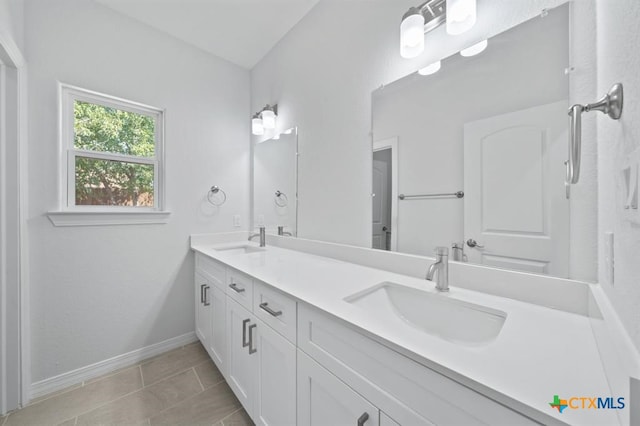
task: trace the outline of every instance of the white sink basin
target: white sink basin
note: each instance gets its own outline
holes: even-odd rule
[[[246,243],[231,245],[220,247],[215,248],[216,251],[220,251],[229,254],[246,254],[266,251],[266,247],[259,247]]]
[[[488,343],[496,338],[500,332],[507,316],[506,312],[451,298],[446,293],[440,294],[415,289],[389,282],[383,282],[373,287],[345,298],[346,301],[369,311],[380,317],[384,317],[391,321],[395,321],[404,326],[409,326],[424,332],[458,344],[477,346]]]

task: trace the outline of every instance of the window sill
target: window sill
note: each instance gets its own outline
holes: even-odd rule
[[[102,212],[80,211],[56,211],[54,212],[48,212],[47,215],[52,224],[57,227],[82,226],[100,226],[123,225],[162,224],[168,223],[170,212],[165,211],[127,212]]]

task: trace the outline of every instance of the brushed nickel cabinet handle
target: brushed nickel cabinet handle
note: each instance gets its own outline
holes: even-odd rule
[[[210,304],[209,295],[208,291],[210,290],[210,286],[208,284],[204,289],[204,306],[209,306]]]
[[[242,341],[243,347],[245,347],[249,346],[249,341],[247,341],[247,325],[250,321],[250,319],[244,319],[243,322]]]
[[[358,418],[357,422],[357,426],[364,426],[365,422],[369,419],[369,414],[365,412]]]
[[[268,302],[264,302],[258,305],[263,310],[275,317],[282,315],[282,311],[275,311],[269,307],[268,306]]]
[[[236,283],[231,283],[229,286],[231,289],[238,293],[241,293],[245,291],[245,289],[243,288],[238,287]]]
[[[254,330],[257,326],[257,324],[253,324],[249,326],[249,354],[252,354],[257,352],[257,349],[253,347],[253,328]]]
[[[201,287],[201,303],[204,303],[204,289],[207,285],[208,284],[203,284],[199,287]]]

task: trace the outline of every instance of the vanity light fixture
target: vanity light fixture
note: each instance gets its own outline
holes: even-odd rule
[[[252,135],[264,135],[265,130],[271,130],[275,129],[276,125],[277,111],[277,104],[272,106],[272,105],[267,104],[262,110],[254,114],[252,118]]]
[[[485,50],[488,45],[488,40],[484,40],[460,51],[460,55],[464,57],[470,57],[478,54]]]
[[[266,105],[261,112],[261,116],[263,121],[263,125],[266,130],[270,130],[276,128],[276,115],[277,105],[273,106],[269,105]]]
[[[400,45],[401,56],[405,58],[412,58],[418,56],[424,49],[424,31],[425,19],[420,9],[412,6],[403,17],[400,28],[401,35],[400,37],[401,47]]]
[[[425,76],[434,74],[434,73],[438,72],[441,68],[441,61],[438,61],[418,70],[418,74]]]
[[[451,35],[457,35],[463,33],[472,28],[476,21],[476,8],[477,10],[476,0],[446,0],[446,25],[447,33]]]
[[[265,130],[264,131],[263,121],[260,115],[260,113],[255,113],[252,119],[252,134],[255,135],[263,135]]]
[[[424,51],[424,34],[446,23],[448,34],[460,34],[470,29],[476,22],[476,0],[428,0],[418,6],[412,7],[403,15],[400,27],[400,53],[403,58],[414,58]]]

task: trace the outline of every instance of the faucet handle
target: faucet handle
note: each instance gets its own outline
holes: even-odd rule
[[[448,247],[447,247],[440,246],[436,247],[434,251],[437,256],[448,256],[449,252],[449,251]]]

